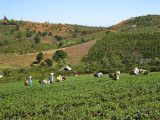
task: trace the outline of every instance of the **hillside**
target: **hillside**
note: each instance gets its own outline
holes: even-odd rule
[[[0,49],[1,53],[0,54],[8,54],[17,53],[21,55],[23,54],[32,53],[36,53],[42,51],[50,50],[74,45],[79,44],[96,39],[103,35],[105,31],[105,28],[95,27],[79,26],[81,25],[56,24],[45,22],[47,23],[39,23],[23,21],[9,20],[0,20]]]
[[[160,31],[160,15],[146,15],[148,16],[143,16],[133,17],[129,19],[122,21],[122,22],[112,26],[108,28],[108,29],[121,32],[155,32]],[[132,25],[135,25],[137,29],[132,29]]]
[[[75,64],[79,63],[83,56],[87,54],[90,48],[91,47],[95,44],[96,40],[94,40],[84,43],[76,45],[69,47],[68,47],[57,49],[45,51],[43,51],[44,56],[44,60],[48,58],[51,58],[54,53],[58,50],[64,50],[68,55],[68,57],[67,62],[70,63]],[[12,67],[14,68],[16,66],[22,66],[20,67],[28,66],[35,61],[36,61],[36,57],[38,53],[31,53],[33,54],[28,54],[20,55],[16,54],[8,55],[1,55],[0,60],[0,68],[5,68],[5,66]]]
[[[92,63],[92,64],[96,62],[98,64],[105,64],[106,66],[105,70],[110,71],[111,69],[111,71],[115,69],[121,69],[122,71],[126,71],[134,67],[138,66],[152,71],[156,71],[160,70],[160,66],[159,68],[160,62],[160,21],[160,15],[149,15],[147,16],[143,16],[130,19],[109,28],[107,28],[115,31],[113,32],[107,32],[107,34],[101,40],[97,41],[95,45],[89,50],[89,55],[85,57],[84,56],[83,61],[88,63],[88,62]],[[136,29],[132,29],[130,25],[136,25]],[[100,71],[104,68],[100,66]]]

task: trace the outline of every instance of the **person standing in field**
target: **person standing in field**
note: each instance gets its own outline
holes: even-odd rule
[[[54,75],[53,77],[54,73],[51,73],[51,75],[49,79],[50,83],[53,83]]]
[[[29,80],[29,85],[32,85],[32,76],[30,76],[28,82]]]
[[[120,72],[118,71],[116,72],[115,73],[115,80],[119,80],[119,76]]]

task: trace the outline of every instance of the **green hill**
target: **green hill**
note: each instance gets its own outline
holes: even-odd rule
[[[83,61],[91,63],[97,62],[95,63],[100,64],[104,62],[104,58],[106,58],[111,70],[111,67],[116,68],[118,69],[123,68],[124,71],[129,68],[137,67],[138,66],[151,70],[156,70],[156,71],[160,70],[160,40],[160,32],[159,34],[160,28],[160,21],[160,15],[150,15],[146,16],[138,17],[124,21],[122,25],[122,23],[116,25],[109,28],[115,31],[114,33],[110,32],[111,33],[107,32],[106,36],[101,39],[101,40],[97,41],[95,45],[90,49],[88,56],[84,57]],[[132,24],[136,25],[136,29],[129,28],[129,26],[134,25]],[[155,31],[152,30],[154,29]]]
[[[46,22],[47,23],[40,23],[23,21],[9,20],[0,20],[0,49],[1,53],[0,54],[7,54],[16,53],[21,54],[34,53],[42,51],[50,50],[69,46],[82,43],[93,40],[99,37],[103,34],[104,34],[105,30],[104,28],[96,27],[91,27],[76,25],[72,25],[64,24],[66,25],[60,24],[54,24]],[[38,35],[40,39],[40,43],[36,43],[34,38]]]
[[[128,19],[116,25],[114,25],[108,28],[110,29],[121,32],[127,31],[130,32],[155,32],[160,31],[160,15],[146,15],[148,16],[144,16],[134,17],[130,19]],[[136,29],[130,29],[132,25],[136,25]]]

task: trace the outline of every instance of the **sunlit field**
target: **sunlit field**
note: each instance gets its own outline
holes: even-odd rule
[[[149,73],[149,75],[131,75],[124,73],[120,74],[120,80],[116,81],[110,78],[108,74],[101,77],[102,78],[97,78],[92,75],[73,76],[67,77],[66,81],[60,82],[55,82],[52,84],[40,85],[38,81],[33,78],[33,84],[30,86],[25,86],[23,81],[3,84],[0,84],[0,119],[56,119],[114,119],[112,120],[121,119],[160,119],[160,74],[157,72],[153,73]]]

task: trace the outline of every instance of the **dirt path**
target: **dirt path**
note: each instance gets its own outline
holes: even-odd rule
[[[79,44],[74,46],[58,49],[51,50],[45,51],[43,52],[44,56],[44,60],[48,58],[51,58],[53,54],[54,53],[58,50],[64,50],[68,55],[67,63],[68,61],[68,63],[72,63],[76,64],[76,63],[80,62],[80,61],[84,55],[86,55],[91,47],[95,44],[96,40],[92,40],[94,41],[85,42],[87,43]],[[29,66],[32,62],[36,61],[36,57],[38,53],[33,53],[33,54],[17,55],[1,55],[0,58],[0,63],[3,63],[7,65],[12,65]]]

